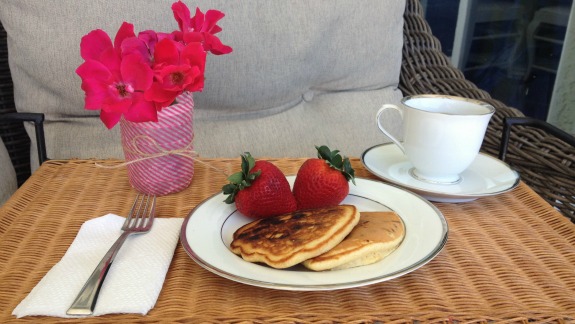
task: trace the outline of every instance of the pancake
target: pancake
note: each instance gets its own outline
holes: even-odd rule
[[[229,247],[234,253],[239,255],[245,260],[251,262],[261,262],[278,269],[290,267],[310,258],[315,257],[328,251],[338,244],[349,234],[359,221],[359,213],[354,205],[340,205],[338,206],[305,210],[256,220],[243,226],[234,232],[233,240]]]
[[[359,222],[349,235],[339,244],[324,254],[309,259],[303,262],[304,266],[312,270],[318,271],[329,270],[337,270],[361,266],[371,264],[380,261],[396,249],[401,243],[405,236],[405,227],[400,217],[395,212],[362,212],[360,218]]]

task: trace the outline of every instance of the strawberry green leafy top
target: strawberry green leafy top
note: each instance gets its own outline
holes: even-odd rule
[[[231,175],[227,179],[230,183],[223,186],[222,190],[225,195],[228,195],[225,201],[228,205],[235,201],[235,197],[238,192],[243,189],[250,186],[255,179],[260,176],[262,170],[258,170],[255,172],[249,173],[254,168],[255,164],[255,160],[249,152],[245,152],[245,153],[241,155],[241,171],[238,172]]]
[[[327,146],[323,145],[319,147],[315,146],[318,152],[318,158],[324,159],[330,167],[335,169],[341,172],[347,180],[352,182],[355,186],[355,172],[348,157],[343,157],[338,153],[341,151],[337,150],[331,151]]]

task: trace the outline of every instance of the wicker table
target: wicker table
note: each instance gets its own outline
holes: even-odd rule
[[[124,167],[110,169],[98,167],[95,162],[82,160],[52,161],[43,164],[0,210],[0,322],[142,322],[308,322],[317,321],[356,322],[391,321],[401,323],[417,321],[441,323],[458,322],[484,323],[497,321],[526,323],[530,321],[567,323],[575,321],[575,226],[552,208],[523,183],[512,191],[498,196],[481,198],[473,202],[456,204],[436,204],[448,220],[450,231],[447,246],[434,260],[414,272],[393,280],[358,288],[321,292],[301,292],[279,291],[240,284],[217,276],[195,264],[179,244],[156,307],[146,315],[122,314],[76,320],[42,317],[27,317],[17,320],[11,315],[12,311],[54,264],[60,260],[84,221],[110,213],[126,215],[130,207],[125,198],[131,190]],[[184,192],[158,198],[158,217],[185,217],[198,203],[219,191],[229,173],[239,169],[239,159],[205,159],[196,164],[196,173],[191,186]],[[269,159],[287,174],[295,174],[304,159]],[[374,178],[354,159],[357,177]]]

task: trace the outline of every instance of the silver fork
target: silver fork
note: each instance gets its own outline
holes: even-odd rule
[[[66,313],[69,315],[92,315],[95,307],[101,286],[112,263],[119,250],[128,236],[132,234],[140,234],[147,233],[152,227],[154,218],[156,198],[155,196],[145,195],[138,194],[132,206],[131,210],[122,227],[123,233],[111,247],[97,266],[87,281]]]

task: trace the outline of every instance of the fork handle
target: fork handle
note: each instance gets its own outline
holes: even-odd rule
[[[99,295],[100,290],[108,271],[117,253],[127,238],[130,234],[130,232],[123,232],[122,234],[111,247],[94,270],[90,276],[66,313],[68,315],[92,315]]]

